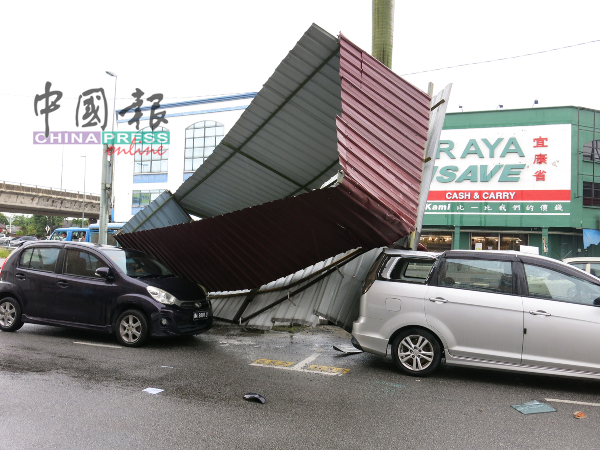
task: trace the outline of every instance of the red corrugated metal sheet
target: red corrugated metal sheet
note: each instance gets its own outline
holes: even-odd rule
[[[254,288],[340,253],[358,247],[368,249],[391,244],[412,231],[415,223],[423,154],[427,133],[430,100],[428,96],[403,80],[344,37],[340,36],[340,76],[342,91],[342,114],[337,118],[339,159],[346,174],[341,185],[271,202],[191,223],[120,235],[116,238],[122,245],[146,251],[165,263],[178,274],[202,284],[212,291]]]
[[[384,65],[340,35],[340,75],[342,82],[342,116],[337,118],[338,134],[338,150],[341,163],[347,176],[345,180],[356,185],[387,207],[412,230],[415,223],[423,159],[424,145],[427,137],[430,97],[395,74]]]

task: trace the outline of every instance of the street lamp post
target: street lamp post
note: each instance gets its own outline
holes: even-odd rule
[[[82,218],[82,222],[81,226],[84,227],[85,215],[85,192],[86,172],[86,166],[87,160],[85,154],[84,156],[80,156],[85,159],[84,160],[84,175],[83,194],[83,199]]]
[[[12,224],[14,219],[14,215],[8,215],[6,216],[8,219],[9,223],[8,227],[8,231],[9,235],[12,234],[13,228]]]
[[[103,144],[102,167],[102,179],[100,205],[99,232],[99,244],[103,245],[107,245],[107,223],[108,213],[110,206],[112,194],[113,171],[114,161],[114,153],[109,163],[108,156],[108,144]],[[114,134],[114,127],[116,100],[117,76],[112,72],[106,71],[107,74],[115,78],[115,83],[113,107],[112,130]]]

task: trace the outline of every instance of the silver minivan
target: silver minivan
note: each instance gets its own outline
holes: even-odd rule
[[[600,378],[600,280],[562,262],[541,256],[509,251],[478,251],[456,250],[439,253],[416,252],[386,249],[380,255],[371,268],[364,283],[360,306],[360,315],[353,325],[353,343],[362,350],[385,356],[390,345],[393,361],[401,372],[414,376],[426,376],[434,372],[444,357],[446,364],[579,377]]]

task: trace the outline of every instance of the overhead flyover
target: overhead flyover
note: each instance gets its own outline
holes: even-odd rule
[[[340,34],[338,39],[313,24],[281,63],[246,110],[205,163],[172,195],[166,192],[147,208],[132,218],[117,237],[121,245],[147,251],[180,275],[202,284],[212,291],[227,291],[257,287],[348,250],[360,247],[366,250],[394,243],[411,232],[415,226],[431,100],[428,95],[405,81]],[[201,217],[199,221],[190,221],[189,215]]]

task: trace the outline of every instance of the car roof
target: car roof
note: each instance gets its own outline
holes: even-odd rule
[[[600,257],[575,257],[571,258],[567,258],[563,259],[563,262],[567,263],[578,262],[600,262]]]
[[[124,223],[108,223],[107,226],[107,228],[120,228],[124,226],[126,224]],[[92,230],[99,230],[99,224],[93,224],[88,227]]]
[[[122,251],[126,249],[119,248],[111,245],[102,245],[89,242],[65,241],[60,241],[44,240],[29,244],[28,248],[36,245],[46,247],[68,247],[66,248],[78,247],[89,248],[98,250]]]
[[[391,255],[406,256],[423,257],[436,258],[443,253],[430,252],[420,251],[407,250],[403,249],[385,248],[384,251],[385,253]]]
[[[484,260],[486,256],[493,257],[501,256],[510,258],[510,257],[519,258],[525,258],[562,264],[562,261],[545,256],[524,252],[509,250],[449,250],[441,253],[405,250],[399,249],[386,248],[384,253],[392,255],[404,255],[409,256],[438,258],[439,256],[443,255],[447,258],[462,256],[483,258]],[[600,257],[595,259],[600,261]]]

